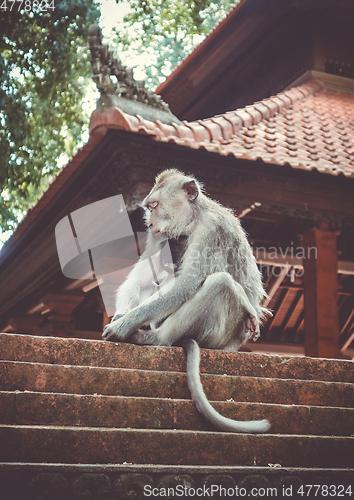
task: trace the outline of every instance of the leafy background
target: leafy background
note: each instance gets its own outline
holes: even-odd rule
[[[109,0],[102,0],[102,4],[92,0],[63,0],[47,1],[56,8],[40,12],[34,8],[38,3],[32,2],[33,10],[25,11],[25,1],[20,6],[20,0],[0,1],[0,230],[8,236],[48,186],[53,177],[88,137],[89,107],[85,106],[85,102],[95,100],[91,78],[90,56],[87,30],[90,24],[100,21],[101,10]],[[115,53],[127,66],[135,68],[135,77],[146,81],[148,88],[155,90],[217,23],[221,21],[238,0],[197,0],[190,2],[179,0],[115,0],[124,15],[116,17],[105,42],[109,42]]]

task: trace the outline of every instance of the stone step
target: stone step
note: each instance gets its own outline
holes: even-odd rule
[[[174,491],[178,498],[218,498],[252,497],[275,498],[291,498],[298,499],[327,497],[330,490],[332,496],[349,498],[353,495],[354,483],[354,468],[282,467],[278,464],[268,464],[268,466],[193,466],[189,465],[101,464],[33,463],[6,463],[0,463],[0,482],[1,500],[44,499],[76,500],[83,498],[126,500],[148,498],[165,498],[168,491]]]
[[[190,399],[190,394],[185,373],[126,369],[120,369],[75,366],[53,365],[42,363],[34,363],[7,361],[0,361],[0,390],[5,391],[27,391],[79,394],[87,394],[184,399]],[[202,382],[208,399],[214,401],[226,401],[230,399],[240,402],[249,402],[306,405],[317,406],[354,407],[354,384],[345,383],[279,379],[237,376],[202,374]]]
[[[298,499],[330,497],[329,492],[336,498],[352,498],[354,487],[354,470],[347,469],[264,467],[211,466],[121,465],[79,464],[10,464],[0,464],[0,488],[2,500],[48,499],[53,500],[104,499],[125,500],[151,498],[166,498],[169,487],[171,494],[168,498],[182,498],[181,494],[185,493],[183,498],[258,498],[282,498]]]
[[[306,435],[236,434],[217,432],[166,430],[113,429],[85,427],[60,427],[0,425],[0,461],[5,462],[89,463],[114,464],[130,463],[135,464],[205,465],[266,466],[270,463],[288,467],[345,467],[349,468],[354,466],[354,437],[315,437]]]
[[[211,431],[216,430],[199,413],[191,400],[163,399],[136,397],[74,395],[70,394],[27,392],[1,392],[0,397],[0,424],[56,426],[71,426],[154,429],[180,429]],[[354,434],[354,409],[310,406],[265,404],[257,403],[212,402],[213,406],[223,415],[237,420],[270,419],[272,434],[302,434],[336,436],[349,436]]]
[[[191,400],[186,378],[185,354],[181,348],[154,347],[76,339],[42,338],[26,335],[0,334],[0,415],[0,462],[49,462],[67,464],[119,463],[201,466],[265,467],[272,463],[286,467],[354,467],[354,364],[350,361],[301,358],[201,350],[202,380],[207,396],[221,414],[239,420],[267,418],[273,423],[270,433],[262,435],[236,434],[217,432],[200,416]]]
[[[0,359],[4,360],[71,365],[138,369],[160,371],[186,372],[186,362],[185,355],[182,349],[177,347],[165,347],[139,346],[130,344],[78,339],[67,339],[52,337],[40,337],[28,335],[1,333],[0,338]],[[224,374],[276,378],[312,380],[354,383],[354,363],[348,360],[339,360],[270,355],[242,352],[238,353],[201,349],[201,372],[220,375]]]

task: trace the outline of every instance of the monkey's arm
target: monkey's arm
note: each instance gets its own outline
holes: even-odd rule
[[[129,311],[123,316],[107,325],[103,333],[103,337],[107,340],[123,341],[131,334],[143,325],[153,321],[156,322],[168,316],[179,308],[185,302],[195,294],[202,284],[205,278],[201,276],[196,277],[188,276],[185,272],[176,278],[173,288],[168,291],[154,300],[145,303]]]
[[[113,321],[123,316],[130,310],[134,308],[139,303],[140,291],[140,287],[138,282],[134,278],[129,275],[124,283],[120,286],[118,291],[116,297],[115,311]]]
[[[142,257],[130,272],[126,279],[117,291],[115,303],[115,311],[113,321],[123,316],[128,312],[136,307],[148,297],[150,297],[154,291],[153,280],[154,279],[148,259]]]

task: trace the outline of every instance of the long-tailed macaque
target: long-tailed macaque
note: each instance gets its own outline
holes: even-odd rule
[[[139,344],[162,345],[183,345],[187,353],[187,375],[192,397],[198,409],[205,417],[222,430],[232,432],[265,432],[271,427],[267,420],[240,422],[223,417],[210,405],[203,391],[199,373],[199,347],[218,349],[236,350],[248,340],[258,338],[261,319],[268,311],[261,304],[266,295],[253,253],[238,218],[229,210],[206,196],[197,180],[173,169],[162,172],[156,179],[155,185],[143,202],[146,223],[149,230],[145,251],[117,293],[115,315],[104,331],[103,339],[114,341],[126,341]],[[163,250],[166,240],[175,242],[181,254],[176,264],[163,262]],[[155,274],[151,275],[151,263]]]

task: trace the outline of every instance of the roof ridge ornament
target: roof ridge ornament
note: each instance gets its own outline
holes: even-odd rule
[[[146,89],[144,81],[136,81],[133,76],[133,71],[122,64],[121,61],[113,56],[113,51],[109,49],[109,45],[102,44],[102,33],[98,24],[93,24],[88,28],[90,49],[92,58],[91,63],[93,74],[93,80],[102,95],[97,104],[98,110],[112,106],[117,106],[123,111],[132,115],[140,115],[147,119],[160,120],[165,123],[178,122],[180,121],[170,112],[168,104],[164,102],[161,96]],[[116,77],[116,82],[112,81],[112,76]]]

